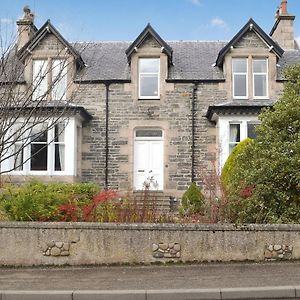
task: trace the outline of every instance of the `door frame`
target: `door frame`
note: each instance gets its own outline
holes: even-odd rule
[[[136,151],[136,141],[161,141],[162,143],[162,151],[163,151],[162,155],[161,176],[161,188],[158,189],[160,190],[164,190],[164,161],[165,159],[164,154],[165,156],[164,150],[165,152],[164,143],[164,139],[165,137],[163,128],[159,127],[138,127],[134,129],[133,148],[133,182],[134,190],[139,190],[135,188],[136,178]],[[161,136],[141,136],[137,137],[137,131],[140,131],[138,130],[153,131],[159,131],[161,132]]]

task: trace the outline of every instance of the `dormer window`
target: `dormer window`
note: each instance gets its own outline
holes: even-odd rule
[[[268,59],[264,58],[254,58],[250,56],[246,58],[232,58],[232,69],[233,91],[233,98],[238,99],[268,99]]]
[[[33,60],[33,86],[32,99],[37,101],[49,99],[48,94],[50,94],[52,100],[66,100],[67,76],[67,70],[66,61],[62,59],[50,59],[46,60]]]
[[[248,98],[248,60],[245,58],[236,58],[232,60],[233,80],[233,97],[236,98],[244,99]]]
[[[159,77],[160,69],[160,59],[158,58],[140,58],[139,61],[139,72],[139,99],[159,99],[160,97],[160,93],[159,88],[160,84],[160,75]]]
[[[253,67],[252,65],[253,71],[253,94],[254,98],[267,98],[268,96],[267,90],[268,92],[267,84],[268,80],[267,79],[268,72],[267,59],[253,59]]]

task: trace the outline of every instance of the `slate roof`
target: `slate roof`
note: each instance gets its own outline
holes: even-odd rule
[[[286,50],[283,55],[279,60],[277,64],[277,80],[284,80],[284,76],[283,72],[285,68],[289,65],[291,65],[296,64],[300,62],[300,50]]]
[[[237,100],[239,99],[218,104],[209,106],[207,111],[206,116],[210,121],[214,121],[214,115],[217,114],[217,115],[222,114],[245,114],[249,113],[254,114],[258,114],[261,110],[262,108],[267,107],[272,107],[275,102],[275,100]]]
[[[223,74],[220,68],[213,66],[216,60],[218,53],[226,44],[226,42],[187,41],[171,41],[167,44],[173,49],[173,64],[169,69],[168,80],[224,80]],[[131,42],[100,42],[98,43],[87,43],[73,44],[73,47],[79,52],[86,66],[82,71],[77,74],[77,80],[81,81],[121,80],[130,80],[130,67],[128,63],[125,51],[131,44]]]
[[[223,72],[221,68],[215,66],[219,51],[224,48],[227,42],[222,41],[166,41],[173,48],[173,65],[169,66],[168,81],[172,81],[213,80],[220,81],[224,80]],[[131,42],[99,42],[97,43],[85,43],[73,44],[73,47],[80,53],[82,58],[86,65],[84,69],[77,74],[77,81],[97,81],[112,80],[129,81],[131,77],[130,74],[130,68],[125,51],[131,44]],[[278,62],[278,80],[283,80],[283,69],[288,65],[300,62],[300,50],[287,50],[282,55]]]

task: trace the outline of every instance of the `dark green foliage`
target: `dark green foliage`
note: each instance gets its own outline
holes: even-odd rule
[[[205,199],[199,187],[193,182],[189,187],[182,197],[182,203],[181,201],[182,208],[185,214],[190,214],[199,213],[203,212],[204,204]]]
[[[231,221],[238,222],[277,223],[300,223],[300,64],[289,68],[286,74],[287,83],[285,84],[284,93],[280,100],[274,105],[273,109],[266,109],[260,114],[261,125],[257,127],[257,140],[241,154],[237,157],[236,163],[242,171],[236,173],[230,181],[235,183],[230,190],[229,195],[230,201],[235,209]]]
[[[225,189],[225,190],[229,190],[232,186],[236,186],[240,182],[236,183],[233,181],[238,178],[235,177],[236,174],[241,172],[241,167],[244,165],[239,163],[239,156],[242,155],[247,147],[251,146],[254,142],[252,139],[248,138],[238,143],[240,144],[236,145],[226,161],[226,162],[222,170],[221,176],[221,180],[222,184]],[[240,178],[237,179],[240,180]]]
[[[69,202],[81,204],[88,203],[99,190],[94,184],[84,183],[67,184],[61,183],[51,183],[47,184],[36,181],[32,181],[21,186],[8,184],[3,186],[0,195],[0,207],[6,214],[10,220],[21,221],[55,221],[61,218],[58,213],[58,206]]]

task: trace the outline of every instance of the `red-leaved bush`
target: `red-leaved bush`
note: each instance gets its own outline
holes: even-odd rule
[[[82,221],[84,222],[93,221],[97,221],[97,209],[102,205],[102,211],[106,209],[105,205],[113,203],[111,202],[116,199],[118,195],[115,191],[111,190],[103,190],[96,195],[91,199],[90,203],[84,204],[79,204],[73,199],[70,200],[70,203],[66,203],[58,207],[58,212],[61,217],[61,221],[69,221],[78,222]]]

